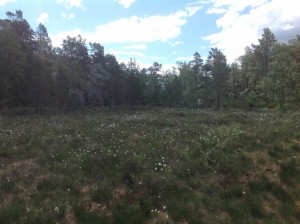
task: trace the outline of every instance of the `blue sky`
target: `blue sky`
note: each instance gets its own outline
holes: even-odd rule
[[[300,33],[300,17],[298,0],[0,0],[0,7],[1,19],[5,18],[6,11],[22,10],[25,17],[34,30],[40,22],[47,27],[53,46],[60,46],[64,38],[68,35],[72,37],[79,34],[89,42],[97,42],[103,45],[106,53],[113,53],[120,62],[125,62],[132,58],[136,58],[141,67],[148,67],[155,61],[163,64],[165,69],[171,68],[178,61],[191,60],[194,52],[198,51],[201,55],[205,59],[211,47],[217,47],[223,51],[227,57],[228,62],[232,62],[244,53],[244,48],[252,43],[256,43],[264,27],[270,27],[280,41],[285,41]]]

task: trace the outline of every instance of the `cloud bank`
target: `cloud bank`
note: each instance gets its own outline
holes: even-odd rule
[[[67,35],[72,36],[80,34],[82,37],[86,38],[88,42],[97,42],[103,44],[119,43],[138,44],[160,41],[164,42],[177,37],[181,34],[181,27],[187,23],[187,19],[195,14],[202,7],[198,6],[188,6],[183,9],[169,15],[156,15],[145,17],[132,16],[127,18],[123,18],[104,24],[98,25],[93,32],[84,32],[79,29],[61,32],[51,36],[52,41],[54,46],[59,46],[66,37]]]
[[[48,21],[49,15],[48,17],[48,13],[44,12],[42,13],[41,13],[39,17],[38,17],[36,21],[38,22],[36,23],[42,23],[43,24]]]
[[[278,40],[285,41],[294,37],[295,32],[300,30],[300,14],[298,9],[295,5],[295,0],[253,0],[249,1],[233,0],[213,0],[210,8],[205,12],[209,14],[219,14],[220,18],[215,22],[220,31],[204,37],[202,39],[210,41],[211,46],[216,46],[223,50],[228,59],[229,62],[233,62],[237,58],[244,53],[244,48],[252,43],[257,43],[257,39],[261,37],[263,28],[268,27],[281,39]]]
[[[123,6],[125,8],[129,8],[135,1],[136,0],[114,0]]]
[[[57,5],[58,4],[62,4],[67,8],[77,7],[81,7],[81,0],[56,0]]]
[[[13,3],[17,0],[0,0],[0,6],[6,5],[8,3]]]

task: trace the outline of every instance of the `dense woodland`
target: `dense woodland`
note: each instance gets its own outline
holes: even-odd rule
[[[45,26],[41,23],[34,31],[23,16],[22,11],[18,10],[14,13],[10,12],[6,13],[7,18],[0,21],[0,108],[31,107],[38,111],[50,108],[64,110],[92,106],[114,107],[119,105],[130,106],[138,106],[142,105],[157,106],[223,109],[234,108],[250,109],[261,108],[292,109],[299,108],[300,104],[300,35],[286,43],[279,43],[269,28],[265,28],[257,45],[252,44],[245,49],[245,53],[234,63],[230,65],[226,62],[226,57],[218,48],[212,48],[206,61],[204,61],[199,53],[195,52],[191,62],[177,62],[178,69],[161,73],[162,64],[155,62],[147,69],[141,69],[135,59],[130,59],[129,64],[119,63],[114,55],[106,54],[103,46],[99,43],[86,43],[85,39],[79,35],[75,37],[66,37],[60,48],[53,48]]]

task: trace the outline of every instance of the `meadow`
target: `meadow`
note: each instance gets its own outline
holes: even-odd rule
[[[120,223],[124,224],[145,223],[240,223],[300,223],[300,112],[248,111],[230,111],[220,112],[179,109],[125,110],[120,111],[102,110],[95,109],[65,113],[47,113],[40,115],[0,115],[0,224],[13,223]]]

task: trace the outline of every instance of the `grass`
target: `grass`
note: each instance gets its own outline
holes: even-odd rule
[[[268,111],[260,112],[245,112],[239,111],[221,112],[199,111],[183,109],[154,109],[150,110],[122,111],[90,110],[59,114],[0,116],[0,223],[296,223],[300,222],[300,180],[299,176],[300,166],[300,115],[298,111],[285,114]]]

